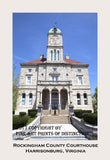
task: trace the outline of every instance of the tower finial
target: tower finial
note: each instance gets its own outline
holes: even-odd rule
[[[56,25],[56,21],[54,24],[54,32],[55,34],[57,30]]]
[[[56,23],[57,25],[56,21],[54,24],[54,28],[56,28]]]

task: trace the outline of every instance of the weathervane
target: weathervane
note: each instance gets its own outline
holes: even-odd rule
[[[55,21],[54,28],[54,32],[55,34],[57,30],[56,25],[57,23]]]

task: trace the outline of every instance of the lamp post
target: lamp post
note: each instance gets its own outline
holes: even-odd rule
[[[74,116],[74,104],[73,106],[71,101],[69,107],[69,112],[70,116]]]
[[[41,115],[42,114],[42,110],[43,106],[42,107],[41,101],[39,101],[38,110],[38,115]]]

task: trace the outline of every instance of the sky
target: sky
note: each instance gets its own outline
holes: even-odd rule
[[[45,59],[47,56],[47,34],[50,29],[53,28],[53,27],[56,22],[56,27],[60,29],[62,31],[63,35],[63,53],[64,59],[66,54],[68,54],[70,59],[78,61],[84,63],[89,64],[89,68],[88,69],[89,73],[89,77],[91,89],[91,92],[93,95],[97,86],[97,13],[13,13],[13,63],[15,63],[16,67],[16,73],[20,72],[20,63],[23,63],[40,58],[40,54],[44,54]]]

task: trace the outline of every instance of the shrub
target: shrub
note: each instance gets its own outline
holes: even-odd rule
[[[88,123],[92,124],[97,125],[97,114],[95,113],[84,113],[83,116],[84,121],[86,121]]]
[[[29,119],[29,116],[25,115],[24,116],[14,115],[13,118],[13,129],[17,129],[22,127],[25,126]]]
[[[93,112],[97,114],[97,109],[96,111]]]
[[[36,117],[36,113],[37,112],[34,111],[30,112],[30,117],[33,118],[31,117]]]
[[[74,110],[75,116],[79,118],[82,118],[84,113],[91,113],[93,111],[89,110]]]
[[[22,116],[26,115],[26,112],[19,112],[19,115]]]
[[[37,110],[35,109],[29,109],[28,111],[28,115],[31,117],[35,117],[37,113]]]
[[[81,118],[82,116],[82,110],[74,110],[74,113],[76,117]]]

